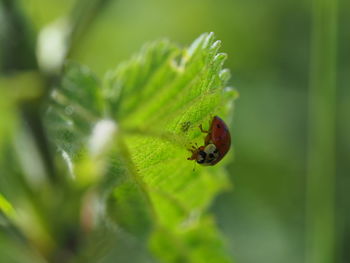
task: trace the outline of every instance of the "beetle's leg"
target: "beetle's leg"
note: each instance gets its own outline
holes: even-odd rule
[[[211,135],[212,134],[208,133],[204,140],[205,145],[208,145],[211,141]]]
[[[194,150],[191,149],[187,149],[193,154],[191,156],[186,159],[189,160],[195,160],[197,155],[197,149],[192,149]]]
[[[207,133],[207,135],[204,140],[204,145],[208,145],[210,143],[211,139],[211,133],[209,131],[203,130],[203,128],[201,124],[200,123],[199,127],[202,133]]]
[[[209,133],[209,131],[204,130],[202,126],[202,124],[200,124],[199,127],[202,133]]]
[[[192,147],[187,149],[187,150],[193,153],[193,152],[197,151],[197,150],[199,147],[197,143],[193,143],[195,144],[190,146]]]
[[[191,156],[186,159],[188,160],[195,160],[196,158],[197,153],[198,151],[198,147],[196,147],[192,145],[192,147],[187,149],[190,153],[191,152],[192,155]]]
[[[193,147],[186,149],[189,151],[193,153],[198,149],[194,146],[191,146]]]
[[[212,123],[213,118],[212,118],[210,119],[209,120],[209,127],[208,125],[209,129],[211,129]]]

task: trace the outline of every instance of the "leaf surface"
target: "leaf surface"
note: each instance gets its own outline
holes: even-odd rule
[[[48,115],[48,126],[58,148],[68,154],[78,167],[81,153],[87,153],[96,123],[103,119],[111,120],[116,124],[117,132],[113,134],[112,150],[103,158],[107,169],[103,170],[112,185],[106,188],[112,189],[107,199],[107,213],[112,221],[122,228],[143,240],[145,236],[152,251],[165,262],[231,262],[213,221],[206,211],[215,196],[229,186],[225,171],[220,164],[214,167],[201,167],[186,159],[191,155],[187,150],[195,143],[202,145],[204,137],[198,127],[201,123],[206,129],[215,114],[226,120],[236,92],[226,87],[230,72],[222,67],[227,55],[218,52],[221,43],[215,40],[213,34],[203,34],[188,48],[182,49],[166,40],[162,40],[146,45],[141,52],[106,75],[101,83],[86,69],[75,65],[68,67],[65,77],[60,88],[55,91]]]

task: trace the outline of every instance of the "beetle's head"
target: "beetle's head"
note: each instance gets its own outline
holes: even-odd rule
[[[200,150],[198,151],[196,160],[199,164],[207,166],[210,165],[212,165],[212,162],[216,160],[219,156],[219,153],[215,145],[213,144],[209,144],[202,150]]]

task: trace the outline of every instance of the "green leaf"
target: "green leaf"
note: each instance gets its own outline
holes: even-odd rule
[[[47,117],[47,125],[58,148],[69,154],[76,167],[78,182],[82,170],[82,159],[77,157],[84,153],[92,163],[103,160],[104,185],[107,195],[107,213],[112,222],[143,240],[149,236],[151,250],[165,262],[225,262],[229,261],[219,234],[213,221],[208,219],[207,210],[216,194],[230,186],[221,163],[214,167],[201,167],[187,160],[190,154],[187,149],[195,143],[203,144],[204,136],[197,127],[201,124],[206,128],[214,115],[218,115],[227,121],[233,99],[238,95],[235,91],[225,87],[230,75],[228,70],[222,68],[227,55],[218,52],[220,45],[212,33],[202,35],[188,48],[182,49],[166,40],[162,40],[146,45],[141,52],[109,73],[101,83],[85,68],[74,65],[68,66],[61,87],[55,91],[52,104]],[[95,155],[91,153],[91,145],[96,141],[97,127],[101,126],[102,120],[115,123],[115,132],[103,134],[99,137],[112,137],[106,147],[110,146],[109,154]],[[226,157],[222,163],[230,158]]]
[[[74,159],[85,146],[87,138],[91,133],[93,125],[102,117],[103,108],[103,103],[99,86],[99,81],[88,68],[72,63],[70,63],[64,75],[60,88],[53,91],[51,103],[48,109],[46,117],[47,121],[47,127],[57,146],[58,150],[67,152]]]
[[[184,231],[179,231],[175,234],[167,231],[167,229],[160,229],[154,232],[151,241],[151,246],[153,250],[164,262],[204,262],[227,263],[231,261],[224,251],[220,238],[218,239],[219,234],[216,230],[212,219],[207,217],[202,219],[201,223]]]

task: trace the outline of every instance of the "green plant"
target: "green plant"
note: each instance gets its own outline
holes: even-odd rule
[[[111,259],[120,262],[153,262],[155,257],[162,262],[231,262],[214,220],[206,211],[216,194],[227,188],[229,184],[222,166],[193,168],[193,163],[186,160],[189,155],[187,148],[195,142],[202,143],[203,137],[198,128],[199,123],[205,124],[216,114],[228,118],[237,91],[226,87],[229,76],[228,70],[222,68],[226,55],[218,52],[221,43],[215,40],[213,34],[203,34],[188,48],[182,49],[166,40],[157,41],[144,46],[140,53],[108,73],[101,81],[85,66],[67,60],[61,72],[59,63],[46,69],[49,74],[43,74],[45,64],[39,63],[41,70],[36,69],[1,79],[1,84],[7,88],[1,102],[0,144],[2,149],[0,153],[0,241],[1,261],[6,262],[107,262]]]

